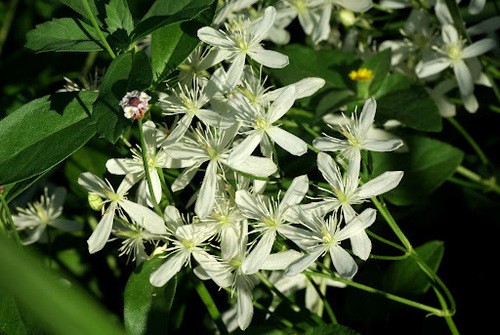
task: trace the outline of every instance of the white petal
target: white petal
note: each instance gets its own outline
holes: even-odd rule
[[[232,61],[232,63],[229,68],[227,72],[227,85],[230,87],[235,87],[241,80],[242,75],[244,70],[245,60],[246,57],[245,54],[238,54]]]
[[[347,225],[336,234],[335,235],[336,240],[341,241],[352,237],[362,232],[367,228],[373,224],[376,218],[377,211],[371,208],[366,209],[360,214],[347,222]]]
[[[217,189],[217,161],[210,161],[207,167],[202,184],[200,188],[195,206],[195,213],[202,219],[210,214],[214,206],[215,200],[215,196]]]
[[[275,163],[270,159],[266,157],[248,156],[244,161],[232,164],[230,167],[238,171],[258,177],[267,177],[271,175],[277,171],[277,167]]]
[[[471,0],[469,4],[468,10],[470,14],[475,15],[479,14],[483,9],[486,2],[486,0]]]
[[[263,217],[269,216],[269,214],[265,207],[257,205],[260,203],[256,195],[252,194],[246,190],[237,190],[235,197],[235,201],[238,206],[239,210],[248,218],[252,218],[253,219],[258,220]]]
[[[303,254],[295,250],[291,250],[270,254],[261,265],[261,270],[283,270],[289,266],[293,262],[299,259]]]
[[[363,260],[367,260],[371,252],[372,246],[371,240],[370,239],[367,234],[364,231],[351,237],[350,241],[351,241],[352,250],[353,254],[357,256],[361,259]]]
[[[472,95],[466,97],[462,97],[463,102],[466,110],[471,113],[474,113],[478,110],[479,106],[478,102],[474,94],[470,94]]]
[[[253,248],[248,255],[244,260],[242,264],[242,269],[245,274],[253,274],[260,270],[264,260],[269,256],[276,237],[276,230],[267,230],[262,236],[257,244],[254,244]]]
[[[450,24],[444,24],[442,28],[442,35],[443,41],[447,44],[455,44],[459,39],[458,33],[454,26]]]
[[[273,6],[268,6],[265,10],[263,16],[257,21],[255,23],[250,33],[252,37],[252,42],[257,43],[262,40],[273,25],[276,19],[276,10]]]
[[[259,131],[255,131],[249,135],[241,142],[235,147],[227,159],[227,165],[239,164],[251,155],[262,139],[263,133]]]
[[[296,90],[294,86],[290,86],[280,94],[272,104],[269,109],[268,114],[270,123],[273,123],[279,119],[293,106],[295,100]]]
[[[251,289],[244,284],[238,283],[236,288],[237,292],[237,304],[238,324],[241,330],[245,330],[250,324],[253,317],[253,306]]]
[[[132,159],[126,158],[121,158],[117,159],[109,159],[106,163],[106,167],[108,171],[112,174],[119,175],[124,175],[129,173],[136,174],[144,171],[144,167],[142,161],[139,162]]]
[[[263,49],[265,48],[260,47],[251,49],[248,53],[249,57],[250,57],[258,63],[270,68],[281,68],[286,67],[289,63],[288,56],[285,55],[276,51]]]
[[[108,211],[108,212],[104,214],[94,231],[87,241],[89,252],[91,254],[101,250],[105,245],[109,238],[112,229],[115,211]]]
[[[485,38],[485,39],[480,40],[466,47],[462,50],[462,59],[465,59],[475,57],[483,54],[495,48],[496,44],[495,40],[489,38]]]
[[[442,57],[430,61],[424,62],[419,62],[416,66],[415,70],[416,74],[419,78],[424,78],[438,73],[442,71],[451,65],[451,60],[448,58]]]
[[[376,100],[373,98],[369,98],[371,99],[366,100],[363,106],[362,112],[361,113],[359,117],[359,121],[360,131],[362,134],[366,134],[373,124],[375,117],[377,105]]]
[[[364,12],[368,10],[372,7],[372,1],[370,0],[335,0],[335,3],[342,7],[355,12]]]
[[[393,151],[398,149],[399,148],[403,145],[403,141],[399,139],[381,140],[368,139],[363,142],[363,148],[370,151],[383,152]]]
[[[463,60],[459,60],[454,63],[453,69],[456,77],[460,92],[462,96],[468,96],[472,94],[474,90],[474,85],[471,74],[469,69]]]
[[[213,281],[220,287],[228,287],[232,285],[233,281],[232,268],[229,264],[225,263],[219,262],[211,255],[206,252],[194,252],[193,256],[200,266]]]
[[[285,194],[280,204],[280,208],[286,209],[290,206],[298,204],[302,201],[309,188],[309,180],[307,175],[302,175],[293,179],[291,184]]]
[[[197,35],[200,40],[208,44],[222,48],[230,48],[234,46],[234,42],[227,38],[225,34],[211,27],[206,26],[201,28],[197,31]]]
[[[288,152],[296,156],[301,156],[307,152],[307,143],[298,137],[276,126],[271,126],[273,127],[268,128],[266,132],[275,143]]]
[[[22,244],[25,245],[29,245],[34,243],[42,239],[43,235],[44,235],[46,226],[44,225],[40,225],[28,233],[28,236],[24,239],[22,240]]]
[[[165,224],[163,218],[150,209],[144,206],[138,204],[129,200],[120,200],[120,205],[123,209],[136,223],[145,228],[152,233],[157,234],[165,234],[167,233]]]
[[[319,137],[313,140],[313,146],[317,149],[321,151],[326,151],[330,152],[335,151],[339,151],[350,147],[350,145],[347,141],[334,138],[320,137]]]
[[[165,148],[173,144],[179,140],[186,132],[188,128],[192,122],[194,115],[190,113],[189,114],[185,114],[177,123],[175,127],[172,131],[168,136],[166,140],[161,145]]]
[[[285,274],[288,276],[292,276],[296,275],[300,273],[311,265],[326,250],[325,247],[321,246],[303,256],[297,260],[293,262],[290,266],[285,269]]]
[[[172,191],[175,192],[184,189],[191,181],[197,172],[199,168],[199,165],[194,165],[190,167],[185,169],[184,169],[182,173],[178,176],[171,186]]]
[[[164,219],[166,224],[172,232],[175,232],[179,227],[183,225],[183,221],[179,211],[175,206],[170,205],[165,208],[164,213]]]
[[[361,199],[365,199],[382,194],[391,190],[397,186],[401,180],[403,176],[403,171],[387,171],[359,187],[356,196]]]
[[[332,261],[333,265],[340,276],[344,278],[351,278],[357,273],[358,267],[353,257],[349,253],[339,246],[334,247],[330,248],[330,254]]]
[[[161,265],[156,271],[151,274],[149,280],[152,285],[157,287],[161,287],[166,284],[169,280],[179,272],[186,261],[187,261],[190,254],[185,251],[180,251],[171,255],[167,258],[166,262]]]
[[[319,151],[317,158],[317,166],[320,171],[327,182],[331,185],[333,189],[343,189],[342,175],[338,167],[332,157],[325,153]]]
[[[210,110],[206,109],[200,109],[197,114],[197,117],[201,120],[206,124],[213,127],[223,128],[228,128],[234,124],[235,120],[227,115]]]
[[[105,191],[110,189],[108,185],[101,179],[95,175],[89,172],[84,172],[79,176],[78,180],[78,184],[83,187],[88,191],[96,194],[103,198],[107,198]]]

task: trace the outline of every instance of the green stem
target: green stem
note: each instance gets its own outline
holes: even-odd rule
[[[336,317],[331,306],[325,296],[323,287],[321,287],[314,281],[310,275],[306,275],[310,283],[314,288],[316,292],[320,298],[322,303],[322,305],[325,309],[330,319],[332,324],[338,324],[338,322]],[[325,287],[326,289],[326,284],[323,284]]]
[[[3,46],[4,45],[11,27],[14,17],[18,2],[18,0],[11,0],[9,4],[8,9],[4,17],[4,18],[2,26],[0,30],[0,55],[2,54]]]
[[[412,252],[413,248],[411,244],[405,235],[401,230],[383,202],[384,201],[379,201],[376,197],[372,197],[371,199],[390,227],[399,239],[404,246],[406,253],[409,254]]]
[[[204,283],[200,279],[195,286],[196,290],[199,296],[206,307],[212,319],[216,324],[221,334],[228,334],[227,329],[223,322],[219,311],[214,301],[206,287]]]
[[[319,272],[303,272],[306,274],[326,277],[331,279],[370,293],[375,294],[394,301],[423,310],[435,315],[443,317],[447,315],[448,311],[444,311],[440,309],[427,305],[418,302],[402,297],[389,293],[382,291],[372,287],[346,279],[340,277],[336,277],[334,273],[331,273],[331,269],[325,268],[330,274],[323,273]]]
[[[450,118],[446,118],[462,135],[465,139],[471,146],[477,154],[479,158],[483,164],[488,164],[489,162],[488,158],[486,156],[479,146],[470,135],[460,124],[455,118],[451,117]]]
[[[83,3],[91,21],[105,48],[113,59],[117,57],[116,56],[115,54],[108,43],[99,26],[96,19],[93,14],[88,2],[88,0],[83,0]]]
[[[485,187],[487,191],[491,190],[498,194],[500,194],[500,186],[496,184],[496,181],[494,177],[488,179],[484,179],[479,175],[472,171],[462,166],[458,166],[456,170],[456,172],[469,179]]]
[[[452,315],[444,315],[445,321],[446,321],[451,333],[454,335],[459,335],[460,333],[457,328],[454,321],[453,320]],[[446,302],[444,298],[437,289],[434,288],[435,293],[444,311],[447,307]]]
[[[138,123],[139,133],[141,148],[141,154],[143,161],[144,169],[149,192],[154,208],[157,214],[163,217],[163,214],[157,202],[154,194],[154,190],[152,184],[149,168],[147,156],[147,150],[144,137],[142,119],[138,119]]]
[[[20,245],[22,244],[18,234],[17,229],[15,225],[10,211],[7,203],[4,197],[2,192],[0,192],[0,201],[7,217],[6,223],[7,222],[8,223],[8,227],[3,227],[4,231],[6,231],[13,235],[15,241]]]

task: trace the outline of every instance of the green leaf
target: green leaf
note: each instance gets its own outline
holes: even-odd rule
[[[28,32],[26,38],[27,38],[26,47],[36,52],[47,52],[51,51],[62,52],[82,52],[101,51],[103,48],[93,27],[78,19],[70,18],[62,18],[52,20],[36,26],[36,28]]]
[[[86,143],[95,133],[95,127],[90,117],[93,103],[97,96],[95,92],[82,92],[78,93],[58,93],[34,100],[23,106],[0,121],[0,137],[2,141],[0,145],[0,184],[6,184],[21,181],[45,172],[66,158]]]
[[[409,148],[409,152],[405,153],[379,153],[373,152],[373,175],[379,175],[386,171],[397,170],[404,170],[404,177],[398,187],[385,194],[384,197],[392,203],[398,205],[408,205],[418,201],[430,194],[440,186],[445,181],[455,173],[456,169],[460,164],[465,154],[462,151],[446,143],[430,138],[419,136],[413,136],[403,139]]]
[[[327,324],[329,325],[320,326],[308,329],[305,334],[306,335],[358,335],[360,334],[351,329],[345,326],[337,324]]]
[[[369,83],[368,91],[370,96],[375,94],[378,90],[388,74],[391,67],[391,49],[386,49],[382,51],[377,53],[376,53],[371,57],[364,61],[361,67],[369,69],[373,71],[373,79]]]
[[[162,287],[155,287],[149,281],[149,276],[166,260],[157,257],[146,261],[137,268],[135,272],[131,274],[125,288],[124,299],[124,316],[126,332],[131,335],[156,334],[166,334],[168,318],[174,299],[176,287],[176,281],[175,277]]]
[[[376,95],[378,107],[377,112],[377,118],[382,121],[392,119],[398,120],[406,126],[417,130],[437,132],[441,131],[442,127],[442,119],[435,103],[425,89],[415,81],[399,74],[394,74],[385,78],[385,79]]]
[[[74,335],[101,334],[113,335],[118,334],[124,334],[116,317],[106,310],[90,295],[74,282],[62,281],[61,276],[42,266],[45,262],[34,254],[31,248],[22,248],[0,233],[0,255],[9,255],[9,257],[0,257],[0,267],[2,271],[0,278],[0,290],[8,292],[15,299],[16,303],[32,317],[37,319],[41,328],[47,330],[46,334],[70,334]]]
[[[108,32],[113,33],[118,30],[124,29],[129,35],[133,31],[134,27],[133,19],[126,0],[110,0],[110,2],[105,5],[106,12],[106,16],[107,16],[105,20],[107,27]]]
[[[383,284],[385,290],[399,294],[414,296],[424,294],[431,287],[431,283],[414,258],[411,257],[404,260],[393,262],[384,275]],[[436,273],[444,255],[444,243],[441,241],[431,241],[415,248],[415,251],[424,262]]]
[[[113,61],[109,67],[103,79],[100,89],[99,96],[94,106],[94,110],[93,117],[97,124],[97,131],[99,135],[105,138],[110,142],[115,143],[124,131],[128,130],[132,122],[125,118],[119,103],[126,93],[135,90],[141,91],[149,88],[152,78],[151,68],[147,55],[142,51],[135,53],[131,51],[118,56]]]
[[[182,63],[198,45],[200,41],[197,36],[197,30],[204,26],[208,26],[212,21],[215,14],[216,2],[210,7],[204,11],[194,19],[189,21],[172,24],[156,30],[152,33],[151,48],[152,65],[154,81],[159,82],[162,80]]]
[[[83,17],[89,20],[89,22],[91,21],[90,16],[87,10],[83,1],[67,0],[59,0],[60,2],[69,7],[79,14]],[[98,9],[94,0],[86,0],[88,3],[92,14],[97,21],[100,26],[102,24],[99,20],[99,13]]]
[[[147,35],[157,29],[167,25],[190,20],[198,15],[209,7],[215,0],[178,0],[174,1],[164,0],[157,0],[137,25],[132,34],[132,41],[135,41]]]
[[[27,331],[26,326],[23,321],[15,299],[7,292],[0,290],[0,295],[3,297],[0,300],[0,334],[19,335],[28,335]]]
[[[270,72],[279,80],[282,85],[287,85],[298,81],[306,77],[319,77],[325,79],[326,83],[326,88],[335,88],[346,89],[347,87],[345,80],[348,79],[346,68],[357,61],[356,55],[336,50],[315,50],[305,46],[292,44],[278,50],[289,56],[289,65],[282,69],[274,69]]]

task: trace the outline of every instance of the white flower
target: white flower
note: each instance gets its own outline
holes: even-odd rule
[[[254,221],[255,232],[259,232],[258,242],[255,241],[250,253],[246,258],[242,266],[245,272],[255,272],[260,266],[262,259],[265,259],[271,252],[273,245],[278,233],[287,236],[287,230],[290,226],[287,222],[287,215],[296,213],[289,211],[290,207],[297,205],[302,201],[308,189],[308,181],[307,174],[294,178],[280,203],[275,199],[270,199],[261,195],[254,195],[245,190],[240,190],[236,192],[236,203],[245,217]]]
[[[238,241],[238,251],[234,256],[229,259],[225,259],[221,262],[212,262],[208,261],[200,265],[203,271],[199,270],[194,272],[202,279],[211,279],[222,287],[231,287],[231,293],[237,295],[236,315],[237,319],[237,323],[241,330],[245,330],[250,324],[253,317],[253,297],[252,293],[253,289],[258,282],[256,274],[259,270],[283,270],[300,255],[295,251],[290,250],[269,255],[259,262],[259,266],[251,271],[244,269],[242,265],[248,256],[247,245],[248,228],[244,220],[241,228],[240,237]]]
[[[338,139],[325,134],[325,137],[316,138],[313,142],[313,146],[322,151],[338,151],[351,161],[360,161],[360,150],[379,151],[392,151],[397,149],[403,145],[403,141],[399,139],[380,140],[374,139],[369,137],[369,132],[373,125],[377,105],[375,99],[369,98],[365,103],[358,119],[356,112],[351,115],[351,121],[345,126],[340,126],[341,132],[348,140]]]
[[[340,244],[344,240],[352,238],[361,233],[367,228],[372,225],[376,217],[376,210],[368,208],[348,223],[345,227],[341,228],[336,214],[331,215],[326,219],[316,215],[311,215],[301,212],[302,221],[301,222],[306,228],[296,228],[297,232],[292,239],[296,244],[304,250],[306,254],[292,263],[286,269],[284,274],[293,276],[298,274],[313,264],[313,262],[327,252],[329,252],[334,267],[339,276],[346,278],[352,278],[358,270],[358,266],[353,258]]]
[[[215,258],[206,251],[204,249],[205,242],[215,234],[214,226],[209,224],[199,223],[184,223],[179,211],[174,206],[167,206],[164,213],[165,221],[172,235],[171,240],[172,246],[167,248],[166,261],[155,271],[150,276],[150,283],[155,286],[159,287],[163,286],[187,264],[190,264],[191,255],[202,267],[205,262],[216,262]]]
[[[106,166],[109,172],[116,175],[129,175],[130,181],[134,184],[140,181],[139,190],[139,203],[152,206],[153,202],[151,197],[151,193],[147,184],[146,175],[142,156],[140,150],[132,149],[133,158],[128,158],[110,159],[106,162]],[[162,188],[157,168],[166,168],[168,161],[166,153],[162,150],[157,151],[157,134],[155,125],[152,121],[148,121],[143,124],[143,132],[149,173],[153,190],[154,198],[157,204],[160,202],[162,195]]]
[[[117,225],[114,231],[114,235],[115,235],[122,240],[122,244],[118,251],[120,252],[119,256],[127,255],[127,262],[131,260],[136,262],[136,266],[145,261],[148,257],[145,247],[145,242],[156,244],[158,240],[162,238],[161,235],[153,234],[143,227],[139,225],[120,222],[117,222]]]
[[[124,116],[129,119],[131,118],[135,119],[142,118],[147,110],[149,109],[149,101],[151,98],[147,93],[135,90],[130,92],[129,92],[124,96],[120,102],[120,106],[121,106],[124,112]]]
[[[90,193],[89,196],[98,197],[106,199],[102,204],[102,211],[103,215],[95,230],[87,241],[90,253],[94,253],[102,249],[106,243],[110,235],[112,229],[115,214],[121,215],[119,216],[126,220],[123,210],[133,221],[147,229],[154,234],[166,234],[166,229],[162,218],[154,212],[148,208],[126,199],[126,194],[132,185],[130,180],[126,176],[119,186],[116,192],[109,183],[104,181],[90,172],[86,172],[81,174],[78,180],[79,185],[85,188]]]
[[[58,187],[50,196],[46,187],[44,190],[44,195],[41,196],[40,200],[27,204],[27,208],[16,207],[18,213],[11,216],[18,230],[27,231],[28,237],[21,242],[26,245],[46,240],[46,236],[45,232],[48,226],[70,232],[78,231],[82,229],[82,223],[75,221],[61,218],[66,191],[63,187]]]
[[[292,107],[296,96],[296,87],[290,86],[282,92],[270,106],[265,109],[251,105],[246,99],[239,99],[240,104],[239,106],[237,119],[241,123],[243,128],[250,128],[245,132],[246,138],[238,144],[228,158],[229,163],[237,162],[246,159],[260,143],[264,154],[271,152],[271,145],[270,141],[273,141],[285,150],[293,155],[300,156],[307,152],[307,143],[298,137],[282,129],[277,125],[274,124]]]
[[[272,26],[276,18],[276,9],[271,6],[266,8],[262,17],[255,21],[251,22],[248,19],[242,22],[235,20],[225,26],[227,31],[217,30],[211,27],[204,27],[198,30],[198,36],[200,40],[219,49],[219,61],[226,59],[233,62],[228,70],[228,77],[229,81],[234,82],[238,81],[242,74],[247,55],[255,61],[267,67],[274,68],[281,68],[288,65],[288,57],[278,52],[264,49],[261,44],[268,31]]]
[[[442,55],[429,61],[422,61],[418,63],[415,69],[416,73],[419,78],[425,78],[441,72],[447,68],[452,66],[460,91],[461,95],[466,97],[472,95],[474,88],[474,82],[469,68],[464,60],[476,57],[485,53],[494,48],[496,44],[493,39],[485,38],[470,45],[464,47],[464,42],[460,37],[455,27],[449,24],[445,24],[442,28],[443,47],[435,49]]]
[[[321,201],[300,205],[301,209],[312,210],[320,216],[332,211],[336,211],[340,208],[344,219],[348,222],[354,219],[357,214],[352,205],[363,203],[370,198],[385,193],[394,188],[398,185],[403,176],[403,171],[389,171],[382,174],[360,186],[359,185],[359,164],[350,162],[347,168],[347,173],[343,175],[334,160],[327,154],[320,152],[317,159],[317,165],[323,176],[330,186],[332,190],[322,189],[333,196],[323,197]],[[369,239],[363,231],[354,238],[359,240],[352,240],[353,253],[362,259],[366,259],[370,253],[367,248]]]
[[[210,100],[211,96],[207,94],[207,82],[199,80],[195,78],[192,83],[192,88],[179,83],[177,89],[172,90],[171,95],[164,97],[158,102],[163,111],[163,115],[168,115],[185,114],[177,123],[175,127],[162,145],[164,147],[176,142],[183,136],[195,117],[196,117],[208,125],[215,127],[227,128],[234,124],[234,120],[228,116],[205,107]]]
[[[228,160],[228,156],[231,149],[231,144],[238,130],[237,124],[225,130],[219,130],[209,127],[205,130],[198,128],[186,136],[178,142],[169,147],[169,154],[172,158],[187,162],[186,168],[172,184],[172,189],[174,192],[187,186],[198,170],[203,163],[208,162],[205,172],[204,178],[199,191],[195,206],[195,211],[198,216],[203,219],[209,215],[213,208],[216,198],[218,174],[223,174],[226,168],[228,168],[258,177],[267,177],[274,173],[277,169],[276,165],[269,159],[263,157],[249,156],[244,159],[230,163]]]

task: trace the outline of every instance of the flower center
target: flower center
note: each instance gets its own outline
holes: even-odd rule
[[[258,117],[255,121],[255,127],[256,129],[260,129],[264,130],[268,128],[268,122],[262,117]]]
[[[262,219],[261,217],[261,222],[270,227],[276,227],[278,225],[276,221],[274,219],[267,217],[263,217]]]
[[[367,81],[372,80],[374,75],[372,70],[371,70],[367,68],[359,68],[358,70],[354,70],[349,73],[349,77],[351,80],[358,81]]]
[[[456,61],[461,59],[461,49],[458,45],[454,44],[449,44],[451,45],[447,45],[446,50],[448,57],[453,60]]]
[[[324,243],[328,245],[332,245],[336,243],[334,236],[325,228],[322,228],[322,239]]]

